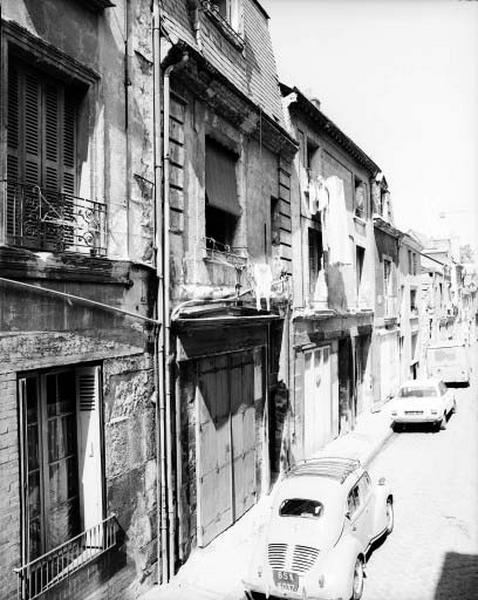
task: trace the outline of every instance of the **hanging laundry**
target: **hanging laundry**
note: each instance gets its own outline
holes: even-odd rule
[[[264,297],[266,304],[267,311],[270,311],[270,303],[272,291],[272,271],[270,265],[266,263],[256,263],[249,266],[249,271],[252,281],[256,302],[256,307],[257,311],[261,311],[261,301]]]
[[[327,221],[326,225],[329,254],[329,262],[333,263],[352,264],[351,247],[348,234],[348,217],[346,207],[343,180],[336,176],[332,176],[326,179],[326,185],[329,195],[328,202]]]

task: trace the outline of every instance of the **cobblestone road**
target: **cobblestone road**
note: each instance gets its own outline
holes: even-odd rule
[[[435,432],[424,429],[396,434],[373,463],[369,471],[376,477],[385,475],[394,488],[396,521],[394,533],[369,557],[368,572],[363,600],[467,600],[478,599],[478,417],[477,354],[475,347],[473,380],[470,388],[455,389],[458,406],[457,414],[452,416],[445,431]]]

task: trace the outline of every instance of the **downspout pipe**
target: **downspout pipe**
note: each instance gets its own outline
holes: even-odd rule
[[[163,304],[164,291],[163,268],[163,246],[162,233],[163,229],[162,208],[162,161],[161,157],[162,145],[161,112],[161,17],[160,0],[153,0],[152,26],[153,70],[153,155],[154,171],[153,175],[154,185],[154,232],[155,264],[157,284],[156,297],[156,318],[162,322],[164,313]],[[165,583],[168,578],[167,522],[166,509],[166,456],[165,433],[166,427],[164,393],[164,330],[162,326],[156,328],[155,343],[155,383],[157,392],[155,437],[156,441],[157,467],[157,583]]]
[[[176,522],[174,507],[173,445],[172,434],[173,421],[172,416],[171,350],[170,286],[170,240],[169,236],[170,222],[170,84],[170,76],[174,68],[185,63],[188,59],[188,54],[184,51],[180,56],[178,61],[170,65],[165,69],[163,79],[163,159],[164,181],[163,223],[164,293],[163,301],[164,319],[163,324],[165,371],[164,384],[166,429],[165,434],[166,438],[167,468],[166,477],[169,535],[169,545],[168,549],[169,561],[169,579],[174,575],[175,563],[174,558],[175,554]],[[175,433],[176,441],[175,452],[177,456],[180,451],[180,403],[180,398],[175,397]],[[178,488],[175,494],[178,500]]]

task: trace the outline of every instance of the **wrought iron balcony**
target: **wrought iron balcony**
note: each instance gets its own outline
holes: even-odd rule
[[[101,256],[106,254],[106,206],[98,202],[64,193],[45,190],[36,185],[30,185],[7,180],[6,191],[6,217],[5,222],[7,244],[37,250],[56,252],[76,252],[87,253],[93,256]]]
[[[40,597],[59,583],[67,579],[80,569],[116,545],[117,531],[117,524],[115,514],[111,516],[85,531],[58,547],[15,570],[18,577],[17,584],[17,600],[34,600]]]

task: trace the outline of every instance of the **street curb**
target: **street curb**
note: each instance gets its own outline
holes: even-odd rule
[[[394,430],[390,427],[388,432],[373,449],[367,458],[364,462],[364,466],[368,467],[374,460],[377,456],[384,448],[390,441],[394,435]]]

